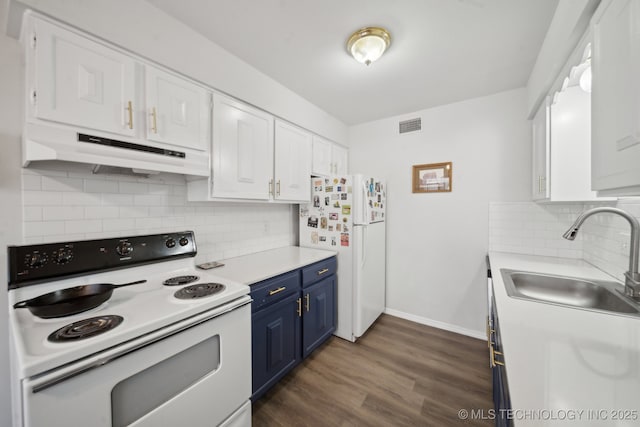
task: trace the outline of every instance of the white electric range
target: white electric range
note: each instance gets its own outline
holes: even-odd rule
[[[17,425],[33,427],[44,426],[171,426],[250,425],[251,363],[250,300],[248,286],[217,277],[214,270],[202,270],[195,267],[196,244],[192,231],[158,235],[14,247],[9,247],[10,269],[9,311],[14,360],[14,379],[21,394]],[[144,283],[113,289],[110,298],[96,306],[76,314],[64,315],[65,310],[86,302],[89,298],[83,297],[68,301],[66,290],[79,286],[98,284],[120,284],[144,280]],[[44,294],[57,304],[44,307],[60,317],[42,318],[38,316]],[[33,307],[12,308],[21,301],[29,301]]]

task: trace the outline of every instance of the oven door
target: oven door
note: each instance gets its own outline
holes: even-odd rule
[[[119,346],[69,366],[23,381],[24,425],[28,427],[65,426],[119,427],[124,426],[148,427],[189,425],[194,427],[218,425],[247,402],[251,392],[250,298],[246,296],[230,303]]]

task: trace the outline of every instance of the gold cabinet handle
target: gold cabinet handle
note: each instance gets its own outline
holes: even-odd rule
[[[297,301],[297,313],[300,318],[302,315],[301,298],[298,298]]]
[[[322,275],[328,272],[329,270],[328,268],[324,268],[324,269],[318,271],[317,274],[318,275]]]
[[[157,114],[155,106],[154,108],[153,106],[151,115],[152,117],[152,131],[156,134],[158,133],[157,128]]]
[[[280,190],[281,186],[280,181],[279,179],[277,182],[277,195],[279,196],[280,194]]]
[[[269,296],[271,296],[279,293],[285,290],[287,288],[285,287],[279,287],[279,288],[272,290],[269,291]]]
[[[490,359],[492,367],[499,366],[505,366],[504,362],[497,361],[495,358],[495,355],[503,355],[503,353],[502,352],[498,352],[494,350],[493,345],[491,345],[490,348]]]
[[[128,119],[129,119],[128,123],[129,129],[133,129],[133,114],[132,101],[128,101],[127,107],[128,113]]]
[[[305,299],[305,303],[306,311],[309,312],[310,310],[310,294],[306,294]]]

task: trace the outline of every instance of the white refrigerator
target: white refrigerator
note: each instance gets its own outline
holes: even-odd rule
[[[365,175],[344,175],[346,176],[311,177],[312,203],[300,205],[300,246],[313,248],[334,250],[338,252],[337,317],[337,327],[334,334],[342,338],[353,342],[367,330],[385,309],[386,268],[386,247],[385,226],[386,192],[385,182]]]

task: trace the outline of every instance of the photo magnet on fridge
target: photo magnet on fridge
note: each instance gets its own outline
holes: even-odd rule
[[[345,215],[350,215],[351,211],[351,206],[349,205],[343,205],[342,208],[342,214]]]
[[[336,246],[336,237],[331,237],[331,246]]]
[[[318,242],[318,237],[319,237],[317,232],[312,232],[311,235],[311,239],[312,243],[317,244]]]
[[[320,197],[317,195],[315,195],[313,199],[313,206],[316,207],[320,207]]]
[[[326,229],[327,227],[327,218],[325,217],[321,217],[320,220],[320,228],[322,229]]]
[[[300,211],[300,217],[305,217],[309,216],[309,209],[307,205],[303,205],[305,206],[301,206]]]
[[[335,231],[334,230],[334,226],[333,225],[329,225],[328,227],[328,231],[331,232]]]
[[[329,193],[333,192],[333,186],[326,186],[325,191],[325,192]]]
[[[326,242],[326,236],[319,236],[319,241],[322,242]]]
[[[314,216],[310,216],[307,223],[308,225],[308,227],[317,228],[318,226],[318,218]]]
[[[334,213],[329,213],[329,219],[332,220],[338,220],[338,213],[332,212]]]
[[[331,195],[331,199],[334,200],[339,200],[340,195],[336,193],[335,193]]]
[[[341,246],[349,246],[349,234],[347,233],[341,233],[340,239],[341,243]]]
[[[327,196],[325,198],[325,206],[329,206],[330,204],[330,198],[331,197]]]
[[[336,231],[341,232],[342,230],[342,224],[337,224],[336,227]]]
[[[341,200],[347,200],[348,196],[346,193],[341,193]]]
[[[340,180],[341,185],[342,184],[346,184],[346,178],[342,177]]]
[[[336,201],[333,206],[335,208],[340,208],[340,202],[338,201]]]

